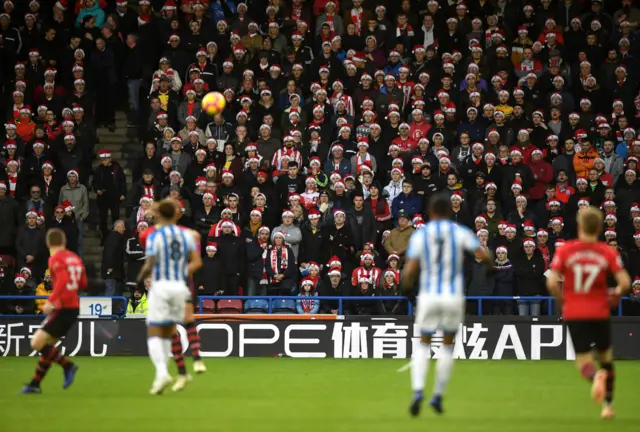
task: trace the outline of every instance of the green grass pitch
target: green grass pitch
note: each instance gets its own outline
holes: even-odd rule
[[[167,392],[158,398],[147,395],[153,375],[151,363],[147,358],[119,357],[95,358],[75,358],[80,367],[74,386],[62,391],[62,369],[54,364],[42,386],[43,395],[18,395],[22,385],[30,380],[37,358],[0,358],[0,432],[43,430],[73,432],[130,431],[143,432],[181,431],[332,432],[458,431],[543,432],[639,431],[640,425],[638,398],[640,388],[640,362],[617,362],[616,420],[606,422],[599,419],[600,409],[590,401],[588,384],[580,380],[573,363],[566,361],[457,361],[445,401],[445,415],[439,418],[426,407],[418,419],[411,418],[407,411],[411,396],[409,372],[395,372],[405,362],[397,360],[357,360],[262,358],[207,359],[208,373],[199,376],[181,393]],[[435,367],[431,362],[427,392],[431,391]]]

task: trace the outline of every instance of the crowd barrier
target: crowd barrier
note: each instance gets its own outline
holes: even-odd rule
[[[80,300],[80,317],[85,318],[97,317],[104,318],[125,318],[128,304],[128,299],[123,296],[105,297],[82,296]],[[290,313],[295,313],[295,300],[308,299],[297,296],[198,296],[198,314],[203,315],[210,313],[216,313],[220,300],[227,300],[243,302],[247,300],[264,300],[267,304],[263,311],[252,310],[251,313],[274,313],[274,302],[288,301],[286,309],[290,309]],[[548,296],[467,296],[465,300],[477,302],[477,311],[474,315],[483,316],[486,309],[486,302],[538,302],[544,305],[540,310],[546,312],[546,316],[552,316],[558,314],[555,310],[555,298]],[[407,303],[407,315],[413,315],[413,305],[408,297],[400,296],[379,296],[369,297],[347,296],[318,296],[311,299],[319,301],[338,301],[338,315],[343,315],[343,311],[345,302],[394,301]],[[48,298],[43,296],[0,296],[0,310],[2,312],[5,301],[30,299],[35,300]],[[623,302],[631,301],[626,297],[620,299],[614,315],[623,316]],[[39,315],[25,314],[16,315],[0,313],[0,318],[35,317]],[[238,313],[243,313],[244,303],[237,305],[239,309]],[[282,309],[275,312],[282,313]]]
[[[304,315],[290,315],[285,319],[274,319],[275,315],[233,315],[208,315],[198,319],[196,328],[200,336],[200,355],[208,358],[249,357],[339,358],[344,359],[385,358],[408,359],[421,338],[419,329],[408,316],[374,317],[325,315],[325,320],[307,320]],[[464,324],[460,325],[455,341],[454,356],[458,359],[479,360],[574,360],[575,356],[572,340],[565,324],[552,317],[482,316],[467,316]],[[147,356],[147,329],[143,319],[84,319],[78,321],[58,347],[63,354],[71,356]],[[36,356],[29,344],[30,338],[41,325],[41,319],[0,319],[0,356]],[[613,352],[616,359],[640,359],[640,317],[612,317]],[[437,358],[443,339],[437,332],[432,339],[431,356]],[[182,326],[178,326],[184,350],[188,349],[187,332]]]

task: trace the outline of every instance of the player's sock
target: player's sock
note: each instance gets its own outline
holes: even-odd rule
[[[605,399],[606,403],[611,404],[613,400],[614,389],[615,377],[614,368],[612,363],[602,363],[601,366],[607,373]]]
[[[54,348],[52,345],[46,345],[41,351],[40,357],[34,375],[30,384],[31,387],[39,387],[41,382],[46,375],[50,367],[51,363],[51,358],[52,354],[51,349]]]
[[[189,345],[192,355],[193,359],[196,361],[200,360],[200,339],[197,330],[195,322],[185,323],[185,329],[186,327],[188,337]]]
[[[69,370],[73,367],[74,363],[70,361],[67,357],[63,355],[57,350],[55,346],[51,346],[51,356],[52,362],[54,362],[60,365],[65,370]]]
[[[178,370],[178,375],[186,375],[186,370],[183,353],[183,349],[181,341],[180,334],[177,332],[173,334],[171,350]]]
[[[581,372],[582,377],[584,378],[590,382],[592,382],[595,376],[596,372],[596,368],[594,364],[590,362],[585,364],[581,367],[580,373]]]
[[[416,394],[424,389],[424,387],[428,370],[430,349],[430,344],[419,343],[413,357],[411,369],[411,376],[412,388]]]
[[[156,380],[164,377],[168,375],[168,370],[167,363],[168,355],[165,351],[164,346],[164,339],[156,336],[148,338],[148,349],[149,355],[155,367],[156,371]]]
[[[453,362],[453,345],[443,345],[439,351],[439,357],[436,362],[436,377],[434,394],[440,396],[443,394],[449,381],[452,372]]]

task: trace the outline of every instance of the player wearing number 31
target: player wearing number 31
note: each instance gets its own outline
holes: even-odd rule
[[[55,345],[71,328],[76,323],[79,312],[79,303],[78,290],[87,288],[87,278],[82,261],[78,255],[66,249],[66,237],[62,230],[54,228],[47,231],[46,242],[51,254],[48,265],[53,281],[53,290],[48,300],[43,307],[43,313],[48,316],[44,321],[41,328],[36,332],[31,340],[31,346],[36,351],[41,353],[35,373],[31,382],[24,387],[22,393],[41,393],[40,383],[45,376],[50,366],[54,362],[62,366],[64,373],[64,380],[63,389],[67,388],[73,383],[78,367],[57,351]]]
[[[172,381],[168,371],[168,363],[172,346],[172,338],[176,330],[175,325],[184,320],[186,304],[191,300],[191,293],[188,286],[188,279],[203,265],[194,237],[175,224],[182,214],[177,209],[176,201],[166,199],[157,206],[158,225],[146,240],[146,261],[138,277],[138,283],[150,275],[152,278],[147,317],[148,333],[148,352],[156,370],[156,375],[150,393],[154,395],[161,394]]]
[[[602,405],[601,418],[606,419],[613,418],[614,373],[611,335],[610,308],[617,303],[620,297],[628,292],[630,287],[630,278],[623,265],[617,250],[598,240],[603,224],[603,216],[601,211],[594,207],[587,207],[578,213],[578,239],[567,242],[556,251],[551,266],[551,271],[547,281],[547,288],[558,299],[563,301],[563,316],[571,335],[576,355],[576,364],[583,378],[592,383],[591,396],[595,402]],[[607,281],[609,273],[615,277],[617,285],[611,292],[608,288]],[[601,368],[597,371],[594,362],[597,358]],[[591,349],[595,345],[595,359]]]

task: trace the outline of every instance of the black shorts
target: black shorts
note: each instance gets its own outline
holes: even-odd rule
[[[43,321],[42,329],[54,338],[60,338],[66,335],[76,322],[79,314],[79,309],[61,309],[54,312]]]
[[[610,319],[604,319],[600,320],[581,320],[565,321],[569,329],[571,336],[575,352],[578,354],[590,352],[593,344],[598,351],[604,351],[610,348],[612,344],[611,329],[611,323]]]

